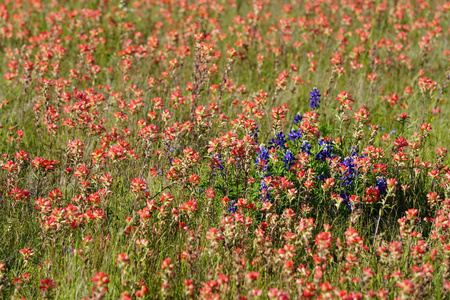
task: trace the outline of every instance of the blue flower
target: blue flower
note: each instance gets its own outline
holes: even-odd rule
[[[317,179],[321,181],[325,180],[325,179],[329,177],[325,174],[321,174],[317,176]]]
[[[256,160],[256,166],[254,167],[258,168],[258,166],[262,166],[263,173],[259,189],[261,192],[261,196],[260,196],[262,201],[269,201],[270,199],[270,193],[268,192],[270,187],[265,184],[264,178],[270,176],[268,163],[269,159],[270,158],[268,149],[263,145],[261,145]]]
[[[354,161],[353,157],[345,157],[341,162],[343,165],[347,167],[347,171],[340,178],[343,182],[346,187],[350,187],[353,183],[353,182],[357,175],[356,164]]]
[[[315,109],[319,108],[320,100],[320,98],[321,96],[319,91],[315,86],[312,91],[310,93],[310,99],[309,97],[310,103],[310,108]]]
[[[387,186],[387,182],[386,178],[382,177],[377,180],[377,182],[376,187],[378,188],[380,195],[382,195],[386,194]]]
[[[276,137],[272,139],[269,143],[272,147],[280,148],[281,149],[285,149],[285,145],[286,141],[285,136],[282,132],[278,132],[277,134],[276,132]]]
[[[316,159],[321,161],[325,161],[327,159],[325,158],[330,158],[332,157],[332,153],[333,147],[331,142],[330,141],[326,141],[323,139],[319,139],[318,143],[321,148],[319,152],[316,155]]]
[[[357,157],[359,152],[357,148],[355,147],[357,146],[353,146],[349,148],[349,150],[352,154],[353,158],[355,156]]]
[[[223,160],[221,159],[222,155],[220,154],[216,155],[213,155],[213,159],[214,159],[217,165],[216,166],[219,170],[223,170],[224,169],[223,164]]]
[[[312,147],[310,143],[306,141],[303,141],[301,148],[303,152],[310,154],[310,151]]]
[[[349,201],[349,197],[350,198],[347,192],[346,191],[342,191],[340,194],[340,197],[344,199],[344,201],[342,203],[346,205],[349,209],[351,211],[352,211],[357,208],[358,208],[358,205],[353,203]]]
[[[264,146],[260,146],[260,150],[256,159],[256,166],[254,167],[258,168],[258,165],[262,165],[263,167],[263,171],[267,172],[268,170],[268,162],[270,157],[267,148]]]
[[[261,187],[260,185],[259,189],[261,192],[261,200],[265,201],[269,201],[270,199],[269,186],[267,186],[263,179],[269,176],[267,173],[266,176],[265,174],[261,180]]]
[[[235,201],[231,201],[229,202],[228,203],[227,210],[232,214],[233,214],[237,211],[237,207],[235,205]]]
[[[255,143],[258,143],[258,139],[259,129],[257,126],[251,134],[251,137],[254,139]]]
[[[295,130],[294,129],[290,131],[288,135],[288,140],[292,140],[290,141],[294,142],[301,139],[302,137],[302,133],[301,129]]]
[[[291,123],[296,124],[297,124],[302,121],[302,114],[298,113],[297,113],[294,118],[293,122]]]
[[[282,160],[284,163],[284,168],[287,168],[285,169],[290,170],[291,167],[294,163],[296,158],[295,157],[292,153],[291,151],[287,151],[284,156]]]

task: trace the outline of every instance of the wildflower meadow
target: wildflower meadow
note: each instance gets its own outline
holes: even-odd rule
[[[450,165],[447,150],[450,145],[450,1],[443,0],[1,0],[0,11],[0,299],[450,299]]]

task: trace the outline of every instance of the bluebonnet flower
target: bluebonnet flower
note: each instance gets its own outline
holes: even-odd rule
[[[292,140],[290,141],[294,142],[301,139],[302,137],[302,133],[301,129],[297,129],[299,130],[291,130],[288,135],[288,140]]]
[[[303,152],[310,154],[310,151],[312,147],[310,143],[306,141],[303,141],[301,148]]]
[[[386,178],[382,177],[377,180],[377,182],[376,187],[378,188],[380,195],[382,195],[386,194],[387,188],[387,182]]]
[[[233,214],[237,211],[237,207],[235,205],[235,201],[231,201],[229,202],[228,203],[227,210],[232,214]]]
[[[357,146],[353,146],[349,148],[349,152],[350,151],[352,156],[355,157],[355,156],[357,157],[359,152],[357,148],[355,147]]]
[[[276,132],[276,137],[272,139],[269,143],[272,147],[276,147],[281,149],[285,149],[285,145],[286,141],[285,136],[282,132],[278,132],[277,134]]]
[[[286,151],[286,152],[282,160],[284,163],[284,168],[287,168],[285,169],[290,170],[291,166],[293,165],[296,158],[295,157],[292,153],[291,151]]]
[[[344,199],[346,201],[350,200],[349,199],[349,196],[347,192],[346,191],[342,191],[340,194],[340,197]]]
[[[316,159],[321,161],[325,161],[327,157],[328,158],[331,158],[332,156],[332,151],[333,149],[332,144],[330,141],[326,141],[323,139],[319,139],[318,143],[321,148],[319,152],[316,155]]]
[[[325,179],[329,177],[325,174],[321,174],[317,176],[317,179],[321,181],[325,180]]]
[[[223,160],[221,159],[222,155],[220,154],[216,155],[213,155],[213,159],[214,159],[217,165],[216,166],[219,170],[223,170],[224,169],[223,164]]]
[[[353,157],[347,157],[343,159],[342,164],[347,167],[347,170],[340,178],[343,182],[346,187],[350,187],[353,183],[353,181],[356,177],[357,175],[357,171],[355,168],[356,163],[354,161]]]
[[[312,91],[310,93],[310,108],[315,109],[317,109],[319,106],[320,102],[320,98],[321,96],[319,91],[315,86]]]
[[[270,158],[268,149],[263,145],[260,145],[260,150],[256,159],[256,167],[257,169],[259,165],[262,165],[263,175],[261,179],[261,181],[259,189],[261,192],[261,196],[260,196],[263,201],[269,201],[270,199],[269,186],[268,187],[263,179],[269,176],[270,176],[268,164],[269,158]]]
[[[297,124],[302,121],[302,114],[298,113],[297,113],[294,118],[293,122],[291,123],[296,124]]]
[[[344,190],[340,193],[340,197],[345,200],[342,203],[348,206],[349,210],[352,211],[356,208],[358,207],[358,205],[348,200],[350,199],[348,192]]]
[[[264,146],[260,146],[260,150],[256,159],[256,167],[257,169],[258,165],[263,165],[263,171],[267,172],[268,170],[268,162],[270,157],[267,148]]]
[[[269,190],[269,186],[267,186],[263,179],[270,175],[265,175],[261,180],[261,185],[259,189],[261,192],[261,200],[263,200],[265,202],[270,200],[270,193],[268,192]]]
[[[258,143],[258,139],[259,129],[260,128],[256,127],[253,132],[252,132],[250,136],[254,139],[255,143]]]

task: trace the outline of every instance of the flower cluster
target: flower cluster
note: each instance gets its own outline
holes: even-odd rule
[[[310,103],[309,105],[311,109],[318,109],[320,104],[320,98],[321,96],[319,91],[315,86],[310,93],[310,99],[309,97]]]

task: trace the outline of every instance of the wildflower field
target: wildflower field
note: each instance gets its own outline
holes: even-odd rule
[[[450,144],[450,1],[444,0],[96,0],[1,0],[0,11],[0,299],[450,299],[450,161],[446,152]]]

